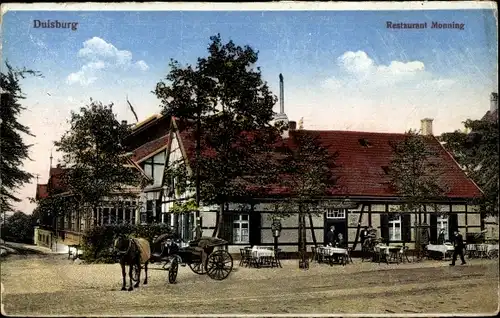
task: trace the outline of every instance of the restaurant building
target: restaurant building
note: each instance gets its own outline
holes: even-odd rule
[[[405,242],[412,249],[416,238],[415,226],[426,222],[430,227],[430,242],[436,241],[439,230],[444,229],[448,240],[457,228],[463,233],[481,232],[481,208],[474,202],[482,196],[481,190],[464,172],[453,158],[433,135],[431,119],[422,119],[421,132],[425,139],[427,147],[437,154],[435,159],[443,173],[440,177],[447,189],[446,197],[438,202],[429,202],[429,207],[419,214],[400,210],[398,203],[401,199],[390,186],[388,168],[393,157],[392,143],[405,140],[405,133],[387,133],[331,130],[300,130],[300,133],[316,133],[322,145],[331,153],[337,153],[336,163],[340,168],[335,171],[339,178],[338,190],[320,199],[324,208],[306,219],[308,247],[313,245],[313,231],[317,244],[323,244],[328,230],[333,224],[337,231],[343,233],[350,247],[359,241],[359,230],[365,226],[370,226],[377,230],[377,235],[389,242],[400,243]],[[180,214],[172,212],[173,204],[195,197],[193,192],[181,193],[172,190],[171,183],[176,180],[165,180],[165,169],[184,160],[188,173],[193,174],[190,165],[195,156],[194,124],[160,115],[155,115],[135,125],[127,142],[132,153],[130,165],[139,170],[148,181],[146,186],[129,190],[137,194],[135,199],[126,201],[120,206],[103,207],[93,213],[90,223],[71,211],[48,227],[37,232],[39,242],[50,245],[50,240],[57,236],[64,244],[77,243],[81,238],[81,234],[87,227],[118,222],[143,223],[165,223],[170,225],[186,240],[191,239],[197,222],[201,223],[203,235],[212,236],[216,225],[218,206],[202,206],[199,212]],[[272,245],[274,240],[271,229],[274,207],[273,203],[283,199],[278,190],[270,189],[267,197],[253,198],[250,204],[228,204],[219,236],[230,241],[230,251],[237,253],[241,247],[252,245]],[[278,243],[284,251],[296,252],[298,244],[298,218],[296,214],[281,220],[282,228]],[[37,199],[46,197],[51,193],[64,193],[59,180],[62,167],[51,168],[48,183],[37,185]],[[294,121],[289,122],[284,112],[282,93],[280,111],[275,119],[285,122],[289,128],[282,137],[285,141],[298,132]],[[434,213],[431,204],[438,204],[441,213]],[[358,243],[355,249],[361,249]]]

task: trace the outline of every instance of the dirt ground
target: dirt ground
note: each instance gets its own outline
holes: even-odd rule
[[[153,264],[149,272],[149,283],[131,292],[121,291],[121,273],[119,265],[78,265],[70,262],[60,255],[36,255],[22,256],[14,255],[1,262],[2,301],[5,315],[65,315],[72,316],[105,315],[121,315],[252,314],[395,314],[426,313],[430,314],[471,313],[490,315],[498,311],[499,289],[498,260],[470,260],[466,266],[449,267],[447,261],[426,261],[418,263],[393,264],[363,263],[358,259],[346,266],[319,264],[313,263],[308,271],[298,270],[298,261],[288,260],[283,262],[283,268],[264,268],[260,269],[239,267],[236,260],[232,274],[225,281],[213,281],[209,277],[196,275],[187,267],[180,267],[176,285],[168,284],[165,271],[157,270],[161,266]]]

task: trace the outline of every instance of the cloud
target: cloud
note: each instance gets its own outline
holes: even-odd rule
[[[117,70],[127,70],[132,66],[142,71],[146,71],[150,68],[145,61],[141,60],[133,64],[133,56],[131,52],[126,50],[120,50],[113,45],[98,37],[93,37],[83,43],[83,47],[77,52],[77,57],[85,63],[79,71],[69,74],[67,78],[68,85],[78,83],[83,86],[89,85],[97,80],[98,76],[101,71],[110,69]]]
[[[146,71],[150,68],[149,67],[146,63],[145,61],[141,60],[136,63],[136,64],[140,70],[145,71]]]
[[[426,70],[425,64],[421,61],[409,61],[407,62],[395,60],[386,65],[378,64],[364,51],[347,51],[336,59],[338,75],[326,78],[322,82],[322,88],[330,90],[352,90],[375,94],[379,93],[385,89],[389,92],[395,88],[404,90],[409,89],[413,90],[418,89],[432,89],[436,90],[447,89],[455,84],[455,80],[447,78],[443,78]]]

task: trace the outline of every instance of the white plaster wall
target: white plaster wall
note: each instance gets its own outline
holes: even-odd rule
[[[381,204],[372,204],[371,207],[371,211],[374,212],[385,212],[385,205]]]

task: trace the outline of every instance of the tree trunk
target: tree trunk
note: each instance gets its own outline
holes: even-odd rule
[[[219,209],[216,216],[216,225],[212,236],[215,237],[220,237],[221,231],[223,227],[224,213],[224,203],[222,203],[221,205],[220,203]]]
[[[309,220],[311,229],[312,238],[314,246],[317,247],[317,241],[316,237],[313,223],[313,219],[311,213],[308,213]]]
[[[361,224],[362,219],[364,210],[366,205],[364,203],[361,210],[358,221],[358,224],[355,238],[352,249],[354,251],[357,245],[359,237],[360,232]]]

